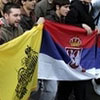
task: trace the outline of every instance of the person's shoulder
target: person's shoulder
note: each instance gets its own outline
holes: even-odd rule
[[[80,1],[78,0],[72,0],[71,3],[71,5],[75,4],[79,4]]]
[[[35,5],[38,7],[44,6],[47,2],[46,0],[42,0],[40,1]]]
[[[74,0],[76,1],[72,1],[71,5],[71,9],[79,10],[81,10],[82,6],[82,2],[78,0]],[[79,9],[79,8],[80,8],[81,9]]]
[[[19,24],[17,28],[17,29],[19,32],[19,34],[23,34],[23,29],[20,24]]]
[[[78,7],[82,5],[82,2],[78,0],[74,0],[71,2],[71,6]]]
[[[55,22],[59,22],[59,19],[56,13],[54,12],[51,13],[45,17],[45,19]]]
[[[49,20],[54,19],[54,18],[56,15],[55,11],[51,11],[53,12],[49,12],[51,13],[47,15],[44,17]]]
[[[5,38],[6,34],[3,30],[1,25],[0,27],[0,45],[1,45],[5,42]]]

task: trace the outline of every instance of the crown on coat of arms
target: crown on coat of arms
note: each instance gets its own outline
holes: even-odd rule
[[[72,37],[74,38],[71,38],[69,42],[71,46],[78,47],[80,46],[82,42],[81,42],[80,38],[76,37]]]

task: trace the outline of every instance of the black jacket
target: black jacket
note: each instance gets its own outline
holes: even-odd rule
[[[21,8],[21,14],[22,12],[20,24],[23,29],[23,31],[29,30],[33,27],[36,22],[36,18],[34,14],[34,10],[31,14],[30,12],[30,16],[28,16],[23,8]]]
[[[52,11],[49,16],[48,14],[45,18],[45,19],[50,20],[54,22],[60,23],[64,24],[65,22],[65,17],[61,16],[62,17],[58,17],[56,13],[54,12],[56,11]]]
[[[95,28],[94,21],[92,15],[92,9],[89,13],[89,6],[85,3],[81,1],[77,0],[73,2],[72,2],[70,11],[69,12],[67,16],[66,17],[66,24],[70,24],[75,25],[82,27],[82,25],[83,23],[88,25],[89,26],[94,30]]]

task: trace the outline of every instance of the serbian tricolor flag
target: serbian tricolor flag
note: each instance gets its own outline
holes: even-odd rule
[[[96,33],[98,33],[94,31],[92,34],[93,35],[87,35],[86,31],[84,29],[77,27],[69,25],[60,24],[48,21],[46,21],[44,25],[43,34],[43,36],[41,48],[39,58],[39,66],[38,77],[39,79],[54,80],[85,80],[95,78],[97,74],[96,71],[97,70],[100,69],[100,67],[98,67],[98,69],[95,67],[96,51]],[[73,64],[74,62],[76,66],[72,67],[69,66],[69,64],[72,60]]]

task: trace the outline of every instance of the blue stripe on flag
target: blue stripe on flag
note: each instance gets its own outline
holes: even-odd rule
[[[91,47],[93,48],[83,48],[82,52],[81,57],[80,65],[84,68],[86,69],[90,69],[95,67],[96,69],[95,62],[96,57],[95,52],[95,46]]]
[[[69,56],[67,54],[64,48],[62,47],[60,47],[62,46],[54,42],[50,35],[49,34],[46,30],[43,30],[43,35],[42,44],[40,52],[52,57],[59,60],[63,60],[68,64],[71,60]]]

